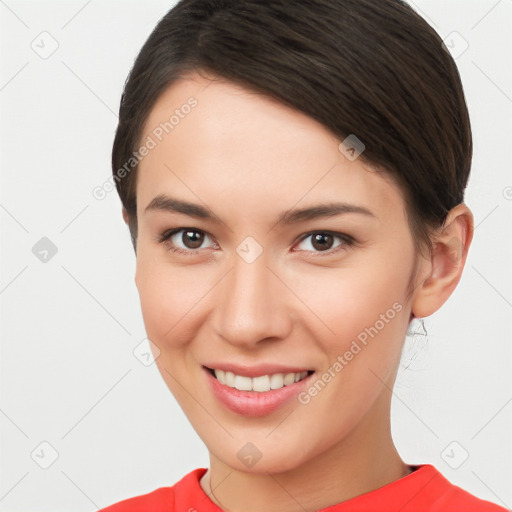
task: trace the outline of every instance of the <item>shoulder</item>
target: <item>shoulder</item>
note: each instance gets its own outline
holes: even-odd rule
[[[438,499],[435,503],[432,512],[456,511],[465,512],[507,512],[507,509],[495,503],[481,499],[473,495],[456,485],[450,484],[450,486]]]
[[[447,480],[432,464],[415,465],[413,472],[380,488],[324,510],[327,512],[377,512],[507,512],[507,509],[489,501],[478,498]]]
[[[176,494],[185,493],[193,488],[195,483],[198,479],[206,470],[205,468],[199,468],[185,475],[180,481],[169,487],[161,487],[148,493],[123,500],[98,510],[98,512],[176,512]]]
[[[458,486],[451,483],[434,467],[429,465],[425,465],[428,469],[429,475],[434,478],[430,481],[432,485],[432,494],[433,500],[428,510],[432,512],[506,512],[509,510],[494,503],[479,498]]]
[[[150,510],[153,512],[174,512],[174,491],[173,487],[162,487],[148,493],[123,500],[99,510],[98,512],[143,512]]]

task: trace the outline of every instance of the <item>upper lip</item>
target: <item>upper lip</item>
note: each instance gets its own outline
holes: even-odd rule
[[[217,369],[218,370],[228,371],[240,376],[255,377],[266,375],[279,374],[300,373],[306,371],[313,371],[309,368],[301,366],[291,366],[272,363],[270,364],[262,363],[255,365],[241,365],[230,363],[220,363],[211,363],[204,365],[205,367],[213,370]]]

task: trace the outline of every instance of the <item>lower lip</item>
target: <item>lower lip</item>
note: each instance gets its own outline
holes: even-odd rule
[[[298,382],[279,389],[271,390],[266,392],[242,391],[223,384],[211,374],[208,370],[204,368],[208,379],[208,383],[213,393],[223,405],[232,411],[242,415],[254,417],[268,415],[278,408],[283,406],[296,396],[307,384],[312,374]]]

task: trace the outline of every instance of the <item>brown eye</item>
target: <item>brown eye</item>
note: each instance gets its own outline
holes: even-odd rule
[[[354,245],[355,241],[350,236],[339,233],[324,232],[320,231],[307,234],[302,239],[299,246],[302,245],[301,251],[310,252],[318,254],[323,253],[333,254],[339,250],[345,250]],[[336,245],[334,245],[337,238],[340,242]]]
[[[189,249],[195,249],[199,248],[202,244],[204,239],[204,233],[198,231],[192,230],[184,230],[181,239],[182,243]]]
[[[316,249],[320,251],[327,250],[331,248],[333,243],[334,238],[332,234],[328,234],[319,233],[312,236],[312,246]]]
[[[158,241],[168,246],[171,251],[174,252],[187,255],[191,255],[200,252],[205,241],[205,238],[211,238],[204,231],[194,228],[178,228],[167,231],[158,237]],[[212,244],[208,247],[214,247],[215,244]]]

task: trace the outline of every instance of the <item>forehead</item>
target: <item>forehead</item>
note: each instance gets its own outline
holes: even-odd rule
[[[167,194],[196,202],[200,199],[214,211],[231,209],[239,215],[254,215],[273,208],[280,211],[299,203],[304,206],[320,201],[345,201],[360,204],[389,217],[393,213],[403,216],[403,201],[401,192],[396,184],[358,159],[351,161],[339,150],[340,140],[322,124],[302,113],[266,96],[246,89],[226,80],[192,73],[173,83],[161,95],[149,114],[140,141],[153,140],[154,146],[139,164],[137,183],[137,201],[142,209],[158,194]]]

